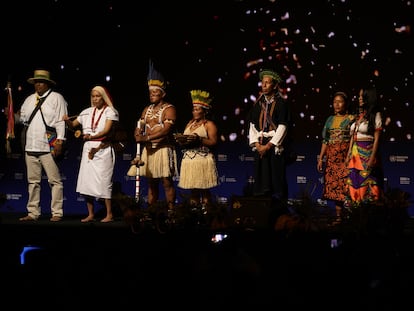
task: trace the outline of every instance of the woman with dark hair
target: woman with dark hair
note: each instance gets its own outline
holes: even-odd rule
[[[334,94],[332,105],[334,114],[330,115],[326,120],[322,132],[322,142],[317,164],[317,170],[324,175],[322,198],[334,202],[336,218],[333,224],[341,223],[342,208],[346,198],[347,188],[346,180],[348,175],[348,171],[346,167],[345,162],[349,147],[350,137],[350,127],[355,118],[354,115],[348,113],[348,97],[346,93],[339,91]]]
[[[208,118],[212,99],[209,92],[201,90],[190,90],[192,101],[192,118],[186,125],[183,135],[176,135],[176,141],[183,149],[183,155],[180,170],[180,179],[177,187],[184,189],[190,189],[191,194],[190,201],[190,205],[199,205],[206,206],[212,203],[212,199],[210,190],[218,185],[218,175],[215,157],[213,151],[218,142],[217,127],[214,121]]]
[[[353,123],[350,129],[351,139],[347,159],[347,166],[349,170],[349,175],[347,179],[347,183],[349,187],[350,204],[355,207],[361,204],[368,204],[377,202],[381,197],[382,193],[383,179],[382,168],[379,149],[380,149],[380,138],[383,124],[382,117],[378,103],[376,88],[368,88],[366,89],[360,89],[358,101],[359,114],[355,123]]]

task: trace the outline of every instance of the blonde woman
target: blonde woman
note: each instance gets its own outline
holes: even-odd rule
[[[115,122],[119,121],[118,111],[114,108],[111,97],[106,89],[101,86],[95,86],[90,92],[91,105],[80,113],[75,120],[71,121],[67,115],[63,118],[70,128],[81,126],[84,141],[77,183],[76,191],[85,197],[87,206],[88,214],[81,222],[91,222],[95,220],[94,200],[104,200],[106,211],[106,216],[100,221],[104,223],[113,221],[112,204],[111,198],[112,196],[113,174],[115,163],[115,152],[109,138]]]

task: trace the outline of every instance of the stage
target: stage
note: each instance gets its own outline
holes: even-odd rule
[[[397,307],[409,303],[410,297],[406,292],[413,289],[414,222],[410,217],[401,231],[390,234],[378,231],[366,232],[349,231],[343,227],[327,227],[323,230],[277,231],[273,228],[233,226],[212,229],[209,225],[172,226],[162,233],[149,223],[140,231],[134,230],[120,215],[112,223],[80,223],[81,215],[71,215],[56,223],[50,222],[47,216],[35,222],[21,222],[17,220],[22,214],[2,212],[0,230],[3,304],[9,299],[12,304],[21,307],[41,306],[47,309],[71,310],[78,308],[116,307],[119,311],[133,307],[158,308],[166,307],[193,310],[236,310],[242,308],[311,307],[365,307],[371,309],[387,306]]]

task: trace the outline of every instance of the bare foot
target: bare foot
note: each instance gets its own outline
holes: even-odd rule
[[[111,217],[106,217],[100,221],[103,223],[112,222],[113,220],[113,218]]]
[[[81,222],[85,223],[88,222],[93,222],[94,220],[94,216],[88,216],[85,218],[81,219]]]

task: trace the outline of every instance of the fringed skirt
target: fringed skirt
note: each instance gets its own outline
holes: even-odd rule
[[[172,147],[167,147],[153,148],[145,147],[142,152],[141,159],[144,164],[139,169],[139,175],[145,177],[149,178],[153,178],[172,177],[177,175],[177,155],[175,149]]]
[[[182,161],[181,160],[180,179],[178,185],[178,187],[185,189],[209,189],[218,185],[218,174],[215,159],[213,154],[209,152],[196,151],[192,150],[184,151]]]

